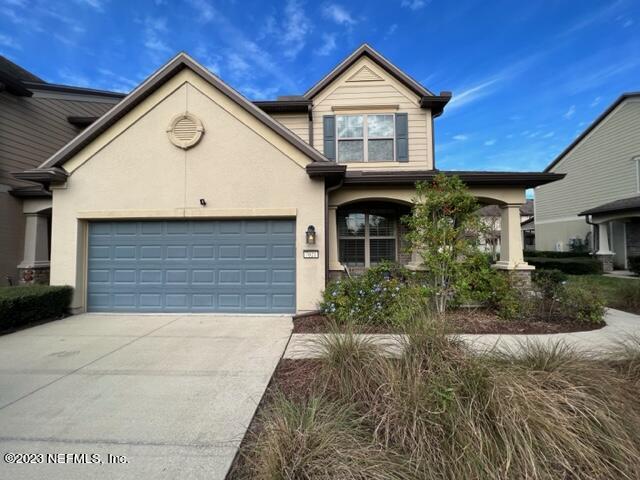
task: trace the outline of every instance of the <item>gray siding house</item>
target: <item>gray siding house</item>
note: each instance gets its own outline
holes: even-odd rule
[[[51,211],[50,204],[51,193],[43,189],[41,185],[15,178],[12,174],[36,167],[71,140],[96,118],[102,115],[122,98],[124,94],[47,83],[41,78],[0,56],[0,285],[15,284],[22,280],[37,277],[42,281],[48,281],[49,259],[48,235],[37,235],[38,231],[49,232]],[[41,209],[37,206],[39,202],[32,202],[35,207],[26,212],[22,206],[25,198],[33,199],[42,198]]]
[[[578,241],[587,243],[590,247],[603,261],[606,268],[627,269],[629,255],[640,255],[640,92],[624,93],[610,106],[569,146],[547,167],[545,171],[566,174],[565,178],[556,182],[540,186],[535,189],[535,220],[536,250],[570,251],[572,244]]]

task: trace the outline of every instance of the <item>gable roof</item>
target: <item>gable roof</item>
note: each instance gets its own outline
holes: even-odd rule
[[[369,58],[409,89],[421,97],[430,96],[436,96],[431,92],[415,80],[394,65],[366,43],[353,52],[306,92],[303,97],[309,98],[313,98],[362,57],[365,56]]]
[[[74,155],[114,124],[171,78],[184,69],[189,69],[198,75],[261,122],[308,156],[315,162],[330,162],[323,155],[287,129],[243,96],[186,54],[182,52],[154,73],[122,100],[74,139],[62,148],[36,169],[21,173],[21,178],[28,178],[36,170],[40,171],[60,167]]]
[[[640,92],[626,92],[621,95],[599,116],[566,148],[545,168],[544,172],[549,172],[553,168],[568,154],[592,131],[617,107],[627,99],[632,98],[640,97]]]

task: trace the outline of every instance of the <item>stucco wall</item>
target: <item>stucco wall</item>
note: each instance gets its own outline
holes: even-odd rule
[[[86,223],[89,218],[206,218],[296,216],[297,292],[297,310],[302,311],[315,309],[325,281],[324,246],[324,184],[310,179],[303,168],[310,160],[289,143],[262,124],[191,71],[184,71],[170,80],[64,165],[72,173],[66,185],[53,190],[53,218],[51,284],[71,284],[77,288],[72,307],[81,311],[85,306]],[[172,118],[186,110],[200,118],[205,129],[201,142],[189,151],[181,150],[170,143],[165,130]],[[320,250],[320,259],[301,259],[307,225],[314,225],[318,233],[316,249]],[[206,199],[207,207],[200,206],[200,198]]]
[[[336,79],[313,99],[313,125],[314,147],[323,152],[323,115],[329,115],[359,113],[371,114],[378,113],[408,113],[409,141],[409,162],[405,163],[374,162],[348,164],[348,168],[361,169],[383,169],[391,167],[413,169],[421,168],[431,169],[433,164],[432,151],[431,112],[419,107],[419,97],[367,58],[363,57]],[[368,69],[380,80],[372,80],[370,75],[358,75],[364,66]],[[334,111],[334,107],[347,108],[350,110]],[[371,106],[381,107],[371,109]]]
[[[552,169],[553,172],[567,174],[564,179],[535,188],[536,249],[547,248],[557,242],[561,242],[566,245],[571,237],[580,236],[584,238],[585,222],[576,218],[580,212],[614,200],[635,196],[639,193],[637,162],[640,158],[640,99],[627,99],[617,107]],[[552,226],[552,222],[558,225]]]

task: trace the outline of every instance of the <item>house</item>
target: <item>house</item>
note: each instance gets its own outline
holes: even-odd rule
[[[184,53],[179,54],[141,84],[112,109],[38,167],[17,174],[18,178],[39,182],[52,192],[52,220],[51,283],[74,285],[73,311],[270,312],[302,312],[315,310],[327,280],[344,274],[345,268],[362,269],[386,259],[399,261],[414,269],[421,266],[417,254],[405,253],[400,217],[410,209],[416,181],[432,179],[437,173],[433,155],[434,119],[441,115],[451,96],[444,92],[436,96],[370,47],[362,45],[302,95],[282,97],[276,100],[251,102]],[[532,268],[523,261],[519,209],[525,202],[525,190],[563,177],[559,174],[536,172],[456,172],[480,200],[501,205],[502,251],[497,267],[526,275]]]
[[[48,233],[50,229],[51,193],[43,189],[41,185],[29,181],[19,180],[12,176],[13,172],[37,167],[73,138],[87,126],[87,117],[94,117],[102,115],[123,98],[122,94],[48,83],[0,55],[0,285],[16,284],[23,280],[48,282],[49,260],[49,248]],[[24,209],[25,199],[29,200],[29,209]],[[37,239],[38,243],[29,244]]]
[[[491,253],[494,258],[500,253],[501,223],[501,208],[497,205],[493,204],[484,206],[478,210],[478,214],[485,229],[480,238],[480,247],[483,251]],[[527,250],[527,242],[531,243],[531,230],[525,230],[524,224],[532,223],[533,215],[533,199],[527,199],[525,204],[520,207],[520,222],[522,226],[524,250]]]
[[[587,243],[602,261],[606,270],[627,268],[629,256],[640,255],[640,92],[623,94],[611,105],[546,168],[545,172],[566,174],[565,178],[557,182],[537,187],[535,193],[535,211],[536,249],[565,251]]]

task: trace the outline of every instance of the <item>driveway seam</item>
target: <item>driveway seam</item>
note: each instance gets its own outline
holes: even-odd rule
[[[146,337],[159,330],[184,317],[185,316],[180,316],[140,336],[136,337],[132,340],[122,345],[75,369],[53,380],[18,398],[4,405],[0,406],[0,411],[28,397],[69,376],[74,374],[80,370],[87,367],[104,358],[132,344],[141,339]]]

